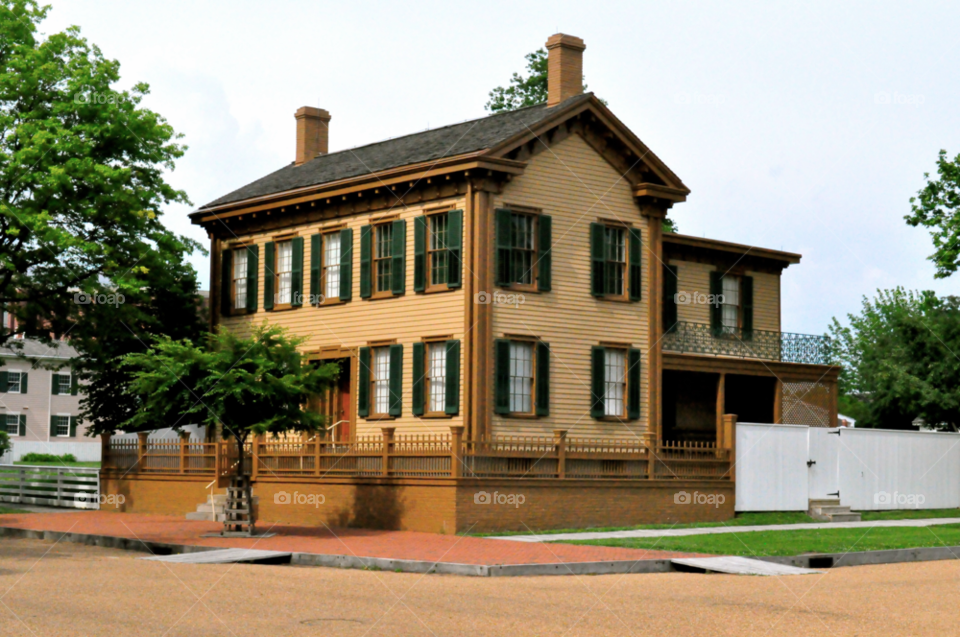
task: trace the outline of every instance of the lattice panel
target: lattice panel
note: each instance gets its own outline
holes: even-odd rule
[[[831,387],[823,382],[782,382],[782,424],[792,424],[822,427],[831,427]]]

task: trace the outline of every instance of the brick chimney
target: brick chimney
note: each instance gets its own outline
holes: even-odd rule
[[[552,107],[567,99],[581,94],[583,85],[582,56],[585,46],[582,39],[577,37],[558,33],[552,36],[547,40],[546,45],[548,52],[548,97],[547,106]]]
[[[327,110],[305,106],[296,111],[295,116],[297,125],[296,138],[296,154],[295,165],[300,165],[314,158],[318,155],[328,154],[328,135],[331,116]]]

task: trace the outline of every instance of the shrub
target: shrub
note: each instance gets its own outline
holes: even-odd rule
[[[44,453],[36,453],[32,452],[23,455],[20,459],[20,462],[77,462],[76,457],[72,454],[67,453],[60,456],[54,454]]]

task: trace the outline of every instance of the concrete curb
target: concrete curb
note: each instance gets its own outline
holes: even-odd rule
[[[678,571],[669,559],[634,560],[589,562],[484,565],[328,554],[318,554],[293,552],[289,563],[294,565],[346,568],[428,574],[445,574],[465,576],[493,577],[662,573]],[[842,553],[807,554],[795,556],[765,556],[752,559],[812,569],[826,569],[843,567],[960,559],[960,546],[885,550]],[[159,555],[166,555],[217,550],[221,547],[198,546],[138,540],[133,538],[4,527],[0,527],[0,537],[34,539],[67,542]]]

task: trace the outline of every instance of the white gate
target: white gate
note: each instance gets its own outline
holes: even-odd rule
[[[808,429],[808,473],[809,499],[824,499],[840,497],[840,471],[839,467],[840,449],[840,432],[838,428],[823,428],[813,427]]]

